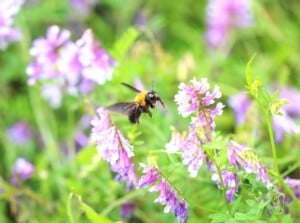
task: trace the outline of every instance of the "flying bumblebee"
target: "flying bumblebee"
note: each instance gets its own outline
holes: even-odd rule
[[[121,113],[127,114],[130,122],[133,123],[139,123],[139,118],[142,113],[147,113],[152,118],[152,114],[149,108],[155,108],[155,105],[158,100],[165,109],[165,105],[161,99],[154,90],[149,91],[143,90],[144,91],[139,90],[132,86],[126,83],[120,83],[123,85],[137,92],[138,93],[135,98],[134,102],[120,102],[107,107],[108,110]]]

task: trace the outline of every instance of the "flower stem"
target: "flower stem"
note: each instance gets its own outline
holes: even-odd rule
[[[267,123],[268,131],[270,139],[271,146],[273,158],[274,168],[276,173],[277,173],[278,175],[279,171],[277,160],[277,155],[275,143],[274,139],[274,135],[273,133],[271,119],[269,115],[267,114],[265,114]]]

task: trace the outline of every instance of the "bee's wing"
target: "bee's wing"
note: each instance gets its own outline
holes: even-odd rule
[[[117,103],[107,107],[108,110],[111,111],[120,113],[124,114],[128,114],[131,110],[134,104],[134,102],[119,102],[121,103]]]
[[[139,93],[140,92],[142,91],[138,89],[137,89],[134,87],[126,83],[122,82],[121,84]]]

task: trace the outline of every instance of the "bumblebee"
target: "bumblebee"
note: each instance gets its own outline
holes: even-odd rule
[[[107,107],[108,110],[121,113],[127,114],[130,122],[134,124],[139,122],[140,115],[143,113],[147,113],[152,118],[152,114],[149,108],[155,108],[156,103],[158,100],[164,109],[166,107],[161,99],[154,90],[149,91],[143,90],[139,90],[132,86],[126,83],[121,83],[121,84],[138,93],[135,98],[134,102],[120,102]]]

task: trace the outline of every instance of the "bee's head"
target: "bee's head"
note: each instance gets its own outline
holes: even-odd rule
[[[154,90],[152,90],[148,92],[146,96],[146,102],[150,104],[150,107],[154,108],[157,100],[158,101],[162,104],[163,108],[164,106],[164,104],[160,98]]]

